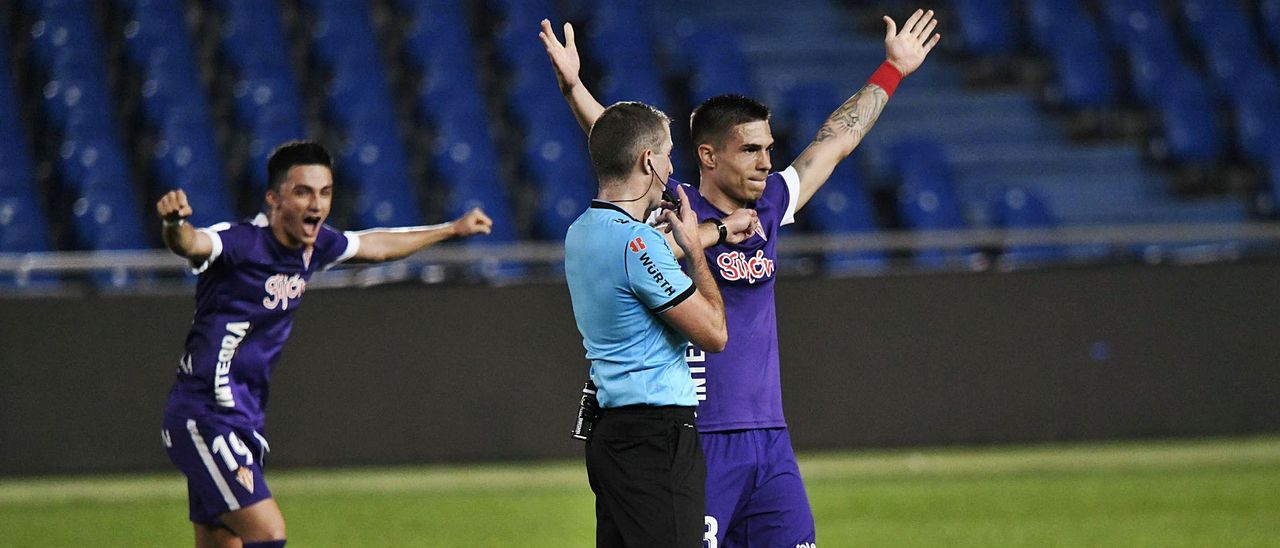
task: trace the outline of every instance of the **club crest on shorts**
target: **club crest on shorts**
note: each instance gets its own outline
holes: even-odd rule
[[[236,481],[239,483],[250,493],[254,493],[254,479],[252,471],[246,467],[242,466],[236,470]]]

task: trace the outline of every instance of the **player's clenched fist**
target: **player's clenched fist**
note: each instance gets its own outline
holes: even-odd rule
[[[166,223],[171,223],[186,219],[191,216],[193,211],[188,202],[184,191],[179,189],[168,192],[157,202],[157,212],[159,217]]]
[[[722,221],[726,229],[725,243],[737,244],[749,239],[757,233],[763,234],[756,210],[746,208],[742,208],[723,218]]]
[[[453,227],[455,235],[459,237],[465,237],[477,234],[490,234],[493,222],[480,208],[474,208],[453,222]]]

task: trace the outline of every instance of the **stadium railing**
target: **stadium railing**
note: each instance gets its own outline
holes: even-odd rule
[[[1204,223],[999,229],[930,230],[832,235],[791,234],[779,241],[780,272],[845,275],[899,275],[926,272],[990,270],[1003,271],[1138,262],[1181,265],[1249,259],[1272,260],[1280,257],[1280,224],[1253,222],[1233,224]],[[534,283],[562,278],[563,245],[558,242],[517,242],[480,246],[445,244],[430,248],[401,261],[375,266],[342,266],[313,278],[310,288],[359,287],[398,282]],[[162,248],[142,250],[12,253],[0,253],[0,279],[17,280],[0,287],[0,294],[82,295],[105,290],[77,280],[107,274],[129,280],[128,274],[148,274],[149,282],[124,285],[108,292],[149,294],[187,291],[194,280],[183,261]],[[1002,260],[1004,251],[1030,246],[1086,246],[1110,249],[1112,253],[1081,258],[1059,257],[1042,262]],[[823,271],[821,257],[826,254],[879,251],[891,259],[862,270]],[[923,268],[913,258],[914,254],[939,249],[979,249],[991,259],[987,262],[959,261],[940,267]],[[518,264],[528,266],[527,276],[486,278],[482,266],[488,264]],[[23,281],[51,276],[64,281],[60,284],[26,287]]]

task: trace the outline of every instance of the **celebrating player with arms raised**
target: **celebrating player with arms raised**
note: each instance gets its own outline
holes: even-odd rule
[[[198,276],[195,314],[164,414],[163,439],[171,460],[188,479],[189,516],[194,525],[196,547],[284,547],[285,527],[283,517],[264,480],[262,460],[269,447],[262,433],[269,392],[269,375],[289,335],[294,315],[313,273],[343,262],[381,262],[405,257],[423,248],[450,238],[489,233],[492,222],[480,209],[472,210],[453,222],[433,226],[340,232],[323,225],[331,206],[333,187],[331,156],[317,143],[307,141],[286,143],[275,150],[268,161],[268,213],[250,222],[195,229],[185,221],[193,211],[181,189],[167,193],[157,204],[167,248],[189,261]]]
[[[777,228],[794,221],[794,215],[828,179],[838,163],[849,155],[873,125],[902,78],[916,70],[939,40],[932,11],[917,10],[899,31],[893,19],[886,17],[886,60],[865,85],[831,114],[808,146],[788,169],[773,173],[770,155],[773,143],[767,106],[737,94],[713,97],[696,108],[690,120],[701,182],[697,189],[683,184],[689,203],[700,218],[718,217],[741,208],[755,208],[763,232],[741,243],[713,245],[704,252],[723,295],[730,338],[723,353],[703,355],[696,349],[690,349],[691,371],[704,370],[705,390],[699,394],[697,425],[707,464],[706,542],[708,546],[808,546],[816,542],[812,514],[794,456],[782,409],[773,285],[775,270]],[[557,39],[549,21],[543,20],[540,37],[553,64],[564,95],[583,129],[588,133],[603,110],[579,78],[580,61],[571,25],[565,24],[565,43]],[[679,181],[669,180],[669,187],[680,186]]]

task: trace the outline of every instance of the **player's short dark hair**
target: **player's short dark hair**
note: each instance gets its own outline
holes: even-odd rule
[[[724,94],[707,99],[693,111],[690,122],[692,139],[695,146],[703,144],[721,145],[725,137],[732,128],[741,124],[759,121],[770,121],[770,109],[758,101],[739,94]]]
[[[279,192],[288,172],[292,167],[302,165],[322,165],[332,170],[332,158],[328,151],[318,142],[307,140],[285,142],[274,149],[268,159],[267,166],[269,190]]]
[[[664,144],[669,132],[670,118],[664,113],[652,106],[638,102],[619,102],[607,108],[594,124],[589,134],[588,146],[591,162],[601,182],[622,179],[628,175],[637,157],[646,149],[659,151]]]

